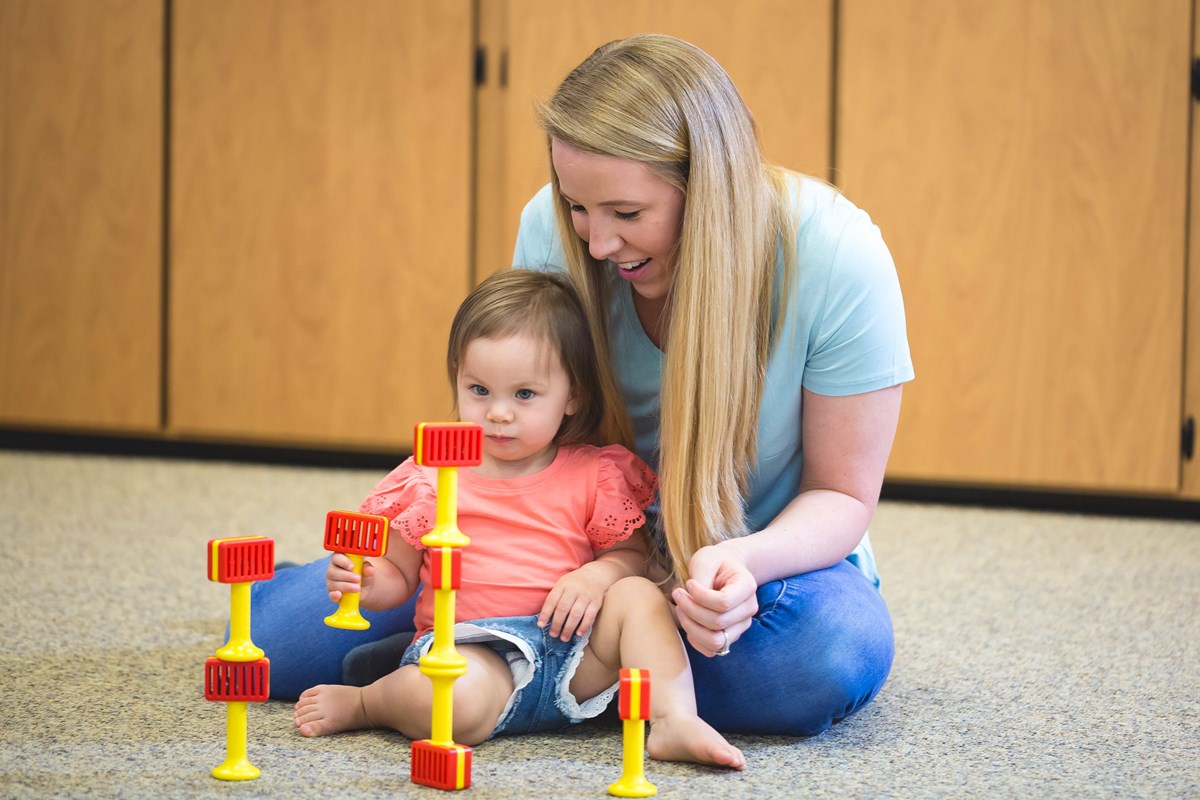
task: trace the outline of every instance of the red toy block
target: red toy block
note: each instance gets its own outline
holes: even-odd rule
[[[471,779],[472,750],[469,746],[456,744],[438,744],[430,740],[417,740],[412,743],[411,754],[411,779],[413,783],[445,790],[453,790],[469,788]]]
[[[274,541],[267,537],[248,536],[232,538],[210,540],[208,552],[208,573],[210,581],[232,584],[272,579],[274,575]]]
[[[232,662],[210,657],[205,661],[205,673],[204,692],[206,700],[218,702],[264,702],[268,699],[270,666],[268,658],[250,662]]]
[[[324,548],[330,551],[354,555],[377,557],[386,553],[389,521],[383,516],[344,511],[329,511],[326,520]]]
[[[461,588],[462,572],[461,568],[462,556],[462,549],[455,547],[433,547],[431,551],[431,588],[445,590]]]
[[[651,685],[649,671],[642,669],[620,669],[619,714],[622,720],[649,720],[650,712],[650,699]]]
[[[479,465],[482,461],[482,451],[483,433],[482,427],[474,423],[418,423],[415,429],[414,436],[415,461],[420,465],[434,467],[458,467]]]

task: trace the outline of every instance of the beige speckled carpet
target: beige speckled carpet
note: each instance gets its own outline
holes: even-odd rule
[[[1195,798],[1200,790],[1200,523],[884,503],[871,530],[896,627],[897,655],[890,682],[869,708],[814,739],[731,737],[749,756],[744,774],[650,761],[646,772],[664,798]],[[301,561],[320,556],[324,511],[356,505],[380,472],[74,455],[0,452],[0,534],[3,544],[0,680],[4,700],[0,736],[0,798],[350,798],[442,796],[408,783],[408,742],[397,734],[366,732],[308,741],[293,732],[288,703],[250,705],[248,754],[263,776],[246,783],[222,783],[208,774],[224,757],[225,707],[203,701],[201,664],[223,640],[229,592],[205,577],[205,544],[210,538],[256,534],[275,538],[277,558]],[[621,741],[616,723],[591,723],[558,734],[496,739],[477,748],[470,798],[601,798],[620,773]]]

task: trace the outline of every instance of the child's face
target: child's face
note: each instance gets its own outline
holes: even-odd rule
[[[552,160],[561,193],[571,207],[571,218],[577,235],[586,242],[593,258],[611,263],[619,276],[632,284],[634,291],[647,300],[663,300],[669,292],[674,273],[684,207],[684,195],[680,190],[641,163],[587,152],[555,140],[551,142]]]
[[[518,334],[502,338],[482,338],[469,342],[463,357],[457,383],[457,401],[461,420],[480,424],[484,430],[484,457],[480,472],[491,477],[515,477],[539,471],[552,462],[558,449],[551,444],[565,416],[574,413],[577,402],[572,398],[569,378],[554,349],[538,339]]]

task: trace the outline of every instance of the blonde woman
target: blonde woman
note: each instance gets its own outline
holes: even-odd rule
[[[538,112],[550,152],[552,182],[532,199],[523,213],[513,264],[570,273],[584,297],[590,324],[609,359],[616,384],[604,386],[607,441],[625,441],[660,474],[658,536],[669,578],[664,584],[688,643],[701,716],[721,731],[814,735],[866,705],[882,687],[891,666],[894,639],[867,535],[897,423],[902,384],[913,378],[898,278],[889,252],[870,218],[830,187],[765,163],[751,116],[724,70],[708,54],[671,36],[641,35],[603,45],[567,76]]]

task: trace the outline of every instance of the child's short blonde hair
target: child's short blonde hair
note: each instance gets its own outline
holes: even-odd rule
[[[581,301],[567,276],[522,269],[514,269],[496,273],[479,284],[461,304],[452,323],[447,352],[447,368],[452,390],[456,388],[462,362],[469,343],[482,338],[495,339],[522,333],[541,341],[559,360],[569,379],[571,395],[577,405],[575,413],[565,418],[554,441],[561,445],[582,443],[605,444],[599,440],[603,409],[595,347]]]

